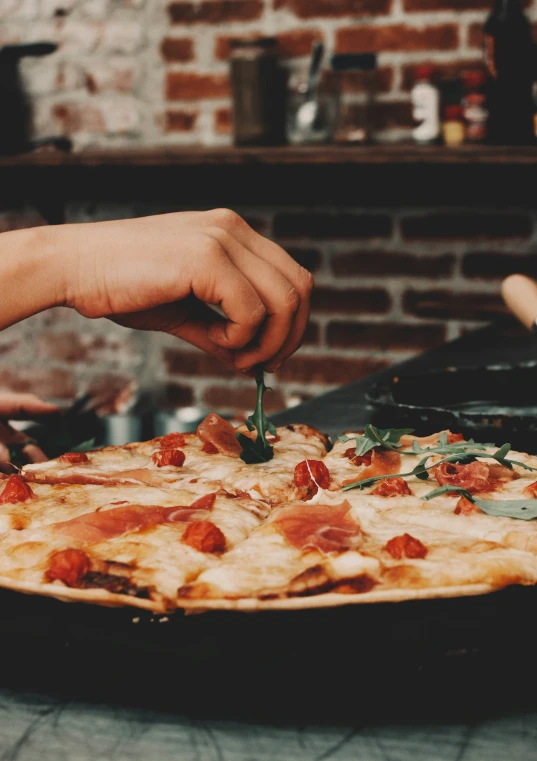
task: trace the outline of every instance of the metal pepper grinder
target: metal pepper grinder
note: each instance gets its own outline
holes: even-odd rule
[[[19,69],[20,59],[27,56],[40,56],[47,55],[55,51],[57,47],[56,43],[43,42],[34,44],[12,45],[0,46],[0,103],[2,107],[0,115],[0,153],[6,155],[24,153],[42,145],[52,145],[61,150],[70,150],[71,142],[65,138],[52,137],[35,140],[31,140],[31,109],[22,85]]]

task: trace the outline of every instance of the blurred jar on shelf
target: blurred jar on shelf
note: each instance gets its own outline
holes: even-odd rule
[[[335,142],[340,143],[364,144],[371,143],[374,139],[374,109],[379,88],[378,83],[377,58],[375,53],[357,53],[353,54],[336,54],[331,57],[331,70],[333,86],[339,95],[338,121],[334,137]]]
[[[285,139],[285,96],[286,74],[280,63],[277,51],[277,38],[252,36],[243,38],[235,38],[230,41],[230,60],[234,143],[238,146],[271,146],[284,144]]]
[[[465,142],[472,144],[486,143],[488,136],[488,127],[489,113],[487,103],[487,77],[485,70],[474,69],[462,72],[463,91],[462,103],[465,126]]]
[[[321,72],[313,94],[308,83],[308,70],[304,68],[293,72],[289,78],[286,105],[286,136],[288,144],[297,145],[326,144],[332,142],[337,122],[339,104],[338,93],[331,78],[327,76],[327,72]]]
[[[445,146],[458,146],[463,144],[465,139],[465,123],[463,113],[463,107],[459,104],[447,105],[444,109],[444,117],[442,123],[442,133]]]

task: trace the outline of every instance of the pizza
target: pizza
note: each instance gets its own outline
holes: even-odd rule
[[[67,453],[52,461],[23,467],[21,473],[0,479],[0,586],[29,593],[110,606],[132,606],[162,613],[177,610],[300,608],[482,594],[514,584],[535,585],[537,579],[537,457],[471,441],[446,430],[421,439],[405,431],[367,426],[365,431],[348,432],[332,444],[317,430],[298,424],[275,429],[267,437],[274,454],[270,459],[251,463],[244,457],[239,440],[255,438],[250,426],[235,427],[213,413],[192,433],[174,433],[148,441],[80,453]]]

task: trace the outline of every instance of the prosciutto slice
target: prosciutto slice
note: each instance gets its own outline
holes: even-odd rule
[[[214,413],[210,413],[199,425],[197,429],[197,437],[205,444],[209,444],[216,448],[219,453],[234,457],[240,457],[241,451],[241,447],[236,437],[236,431],[232,424]]]
[[[182,506],[164,507],[160,506],[130,505],[123,506],[97,512],[87,513],[70,520],[57,523],[53,525],[55,531],[80,541],[92,543],[108,540],[129,533],[143,531],[165,523],[185,523],[195,520],[204,520],[212,507],[214,500],[207,495],[194,502],[190,507]]]
[[[352,506],[345,500],[341,505],[313,505],[297,504],[282,509],[274,521],[275,526],[289,544],[302,551],[317,550],[323,553],[340,552],[355,548],[361,543],[362,537],[361,526],[348,514]]]

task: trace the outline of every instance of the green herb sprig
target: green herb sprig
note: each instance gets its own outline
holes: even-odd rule
[[[372,425],[367,425],[362,436],[357,436],[339,435],[338,440],[342,443],[346,443],[354,439],[356,445],[355,452],[356,456],[362,456],[374,448],[381,447],[397,451],[403,445],[399,443],[401,437],[413,433],[415,429],[379,429]]]
[[[461,487],[450,485],[445,485],[430,492],[423,498],[428,501],[438,496],[450,493],[460,494],[478,507],[483,512],[494,517],[507,517],[522,520],[532,520],[537,519],[537,499],[505,500],[484,500],[476,497],[465,489]]]
[[[410,451],[401,449],[400,438],[404,435],[412,433],[413,429],[378,429],[373,426],[367,426],[363,436],[352,437],[340,435],[339,439],[343,444],[352,439],[356,440],[357,454],[362,454],[376,447],[381,447],[396,451],[403,455],[425,455],[411,472],[375,476],[354,482],[343,486],[343,490],[358,488],[362,489],[380,480],[398,477],[410,477],[414,476],[421,480],[427,480],[429,476],[429,471],[445,462],[467,464],[475,461],[479,458],[490,458],[510,469],[515,465],[531,471],[536,471],[537,469],[515,460],[507,460],[507,455],[511,450],[511,445],[507,443],[492,454],[484,451],[492,445],[484,444],[478,444],[472,440],[463,442],[448,443],[448,438],[445,432],[441,434],[437,445],[424,448],[415,440]],[[426,464],[433,454],[446,454],[444,458],[430,465]]]
[[[248,464],[253,464],[270,461],[274,456],[274,451],[267,439],[267,432],[275,436],[276,434],[276,428],[265,415],[263,407],[263,397],[266,390],[271,390],[265,386],[263,369],[259,369],[256,374],[257,393],[256,406],[253,414],[246,419],[245,423],[249,431],[257,430],[257,436],[254,440],[242,433],[237,433],[236,436],[242,448],[240,456],[243,461]]]

